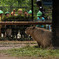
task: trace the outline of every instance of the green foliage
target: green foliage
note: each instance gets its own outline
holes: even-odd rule
[[[4,11],[4,14],[7,10],[11,12],[13,9],[16,9],[16,11],[20,8],[12,8],[12,6],[20,7],[20,6],[24,7],[25,6],[29,8],[23,8],[22,7],[23,11],[28,11],[32,9],[31,0],[0,0],[0,6],[1,8],[0,9]],[[37,16],[37,12],[39,11],[39,7],[37,7],[36,2],[36,0],[33,0],[33,6],[34,10],[33,8],[34,14],[34,16]],[[44,7],[46,11],[44,12],[49,11],[47,10],[51,8],[48,7],[43,5],[43,7]],[[52,13],[49,14],[48,12],[48,17],[49,15],[52,20],[52,14],[51,16]],[[46,17],[47,17],[46,13],[45,16]],[[5,6],[7,7],[4,7]],[[9,7],[8,8],[8,6],[9,6]]]
[[[17,9],[19,8],[12,8],[12,6],[19,7],[26,7],[24,6],[29,7],[25,9],[25,8],[22,9],[27,11],[31,9],[31,0],[0,0],[0,9],[4,11],[5,13],[7,10],[11,12],[13,9],[19,10]],[[4,6],[5,6],[5,7],[4,8]]]
[[[19,16],[16,16],[4,17],[2,21],[31,21],[32,20],[32,16],[23,16],[17,15]]]

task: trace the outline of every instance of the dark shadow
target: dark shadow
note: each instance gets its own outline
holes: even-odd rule
[[[33,47],[35,48],[41,48],[37,45],[35,46]]]

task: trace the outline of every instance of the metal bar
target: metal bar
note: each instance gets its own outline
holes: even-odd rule
[[[31,0],[32,2],[32,22],[33,20],[33,0]]]

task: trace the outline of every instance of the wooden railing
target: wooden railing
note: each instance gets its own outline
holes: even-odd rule
[[[42,22],[30,21],[2,21],[4,22],[0,22],[0,25],[33,25],[44,24],[44,25],[47,24],[52,24],[52,22]],[[1,36],[1,28],[4,28],[2,27],[4,26],[0,27],[0,38]]]
[[[4,22],[0,22],[0,25],[32,25],[43,24],[52,24],[52,22],[42,22],[30,21],[4,21],[6,22],[2,21]]]

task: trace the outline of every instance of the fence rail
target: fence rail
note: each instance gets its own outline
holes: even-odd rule
[[[32,38],[27,36],[25,33],[25,30],[28,26],[27,25],[31,26],[29,25],[35,25],[42,24],[40,25],[45,24],[43,25],[48,24],[52,24],[52,22],[49,22],[45,21],[47,22],[42,22],[30,21],[1,21],[0,24],[0,40],[18,40],[19,42],[19,40],[23,41],[24,40],[29,40],[27,41],[32,40]],[[7,25],[9,26],[4,26]],[[2,25],[2,26],[1,27],[1,25]],[[14,25],[15,25],[15,26],[14,27]],[[25,26],[24,27],[24,25],[25,25]]]
[[[11,21],[13,22],[9,21],[5,21],[5,23],[3,20],[1,23],[0,21],[0,25],[32,25],[43,24],[52,24],[52,22],[42,22],[30,21]]]

